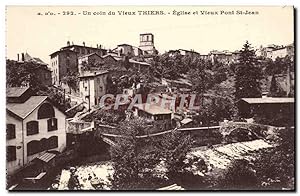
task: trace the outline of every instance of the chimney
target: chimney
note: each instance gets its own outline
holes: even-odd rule
[[[70,41],[67,41],[67,46],[70,46]]]
[[[22,53],[22,57],[21,61],[25,61],[25,57],[24,53]]]
[[[99,47],[97,43],[96,48],[98,48]]]
[[[83,42],[83,46],[85,46],[85,42]]]
[[[20,61],[19,56],[19,54],[17,54],[17,61]]]

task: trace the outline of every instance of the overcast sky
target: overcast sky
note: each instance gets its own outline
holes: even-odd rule
[[[106,49],[111,48],[115,48],[117,44],[126,43],[139,47],[139,34],[149,32],[153,33],[155,37],[155,46],[160,53],[172,49],[192,49],[206,55],[210,50],[228,50],[233,51],[241,48],[247,39],[254,46],[273,44],[284,45],[293,43],[294,39],[293,12],[293,7],[210,7],[196,6],[156,7],[152,6],[144,7],[46,7],[15,7],[9,6],[7,10],[6,32],[7,58],[12,59],[16,59],[18,53],[27,52],[32,56],[41,58],[45,62],[49,63],[50,59],[49,55],[64,46],[68,40],[81,45],[83,41],[89,46],[103,45]],[[162,16],[121,16],[117,14],[117,10],[122,11],[155,10],[162,10],[167,14]],[[174,10],[181,11],[199,11],[209,11],[218,12],[219,15],[196,15],[180,16],[172,15]],[[222,9],[224,11],[258,11],[258,15],[220,15]],[[102,11],[108,13],[109,10],[116,11],[116,16],[101,15],[95,16],[83,16],[83,11],[99,12]],[[43,13],[49,11],[61,14],[53,16],[41,16],[37,15],[38,12]],[[73,11],[78,15],[74,16],[62,16],[63,11]]]

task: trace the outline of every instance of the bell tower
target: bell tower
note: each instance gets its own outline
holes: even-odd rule
[[[152,54],[156,51],[154,45],[154,35],[151,33],[143,33],[145,34],[140,34],[140,47],[139,45],[140,49],[141,49],[148,54]]]

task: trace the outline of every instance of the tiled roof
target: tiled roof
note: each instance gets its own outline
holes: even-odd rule
[[[31,96],[28,100],[23,103],[7,103],[6,106],[7,110],[8,110],[23,119],[24,119],[36,108],[41,104],[47,99],[47,96]]]
[[[10,87],[6,89],[6,96],[9,98],[15,97],[19,97],[26,92],[29,88],[30,87]]]
[[[24,60],[27,62],[34,62],[40,64],[45,64],[46,66],[46,63],[41,60],[41,59],[36,57],[32,57],[26,52],[24,56]]]

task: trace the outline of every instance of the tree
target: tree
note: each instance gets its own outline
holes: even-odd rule
[[[256,186],[257,188],[257,179],[256,172],[254,169],[254,165],[249,162],[248,160],[242,159],[238,159],[233,161],[227,170],[225,174],[225,177],[220,180],[219,187],[217,187],[222,189],[237,190],[248,190],[255,189]]]
[[[295,189],[295,144],[295,128],[288,128],[286,129],[279,130],[277,139],[275,147],[271,149],[267,149],[260,152],[258,158],[255,162],[255,170],[257,171],[257,175],[259,180],[258,188],[262,189],[277,190],[282,190],[283,188],[292,190]]]
[[[146,122],[141,119],[136,119],[129,121],[124,121],[121,125],[122,128],[118,130],[120,134],[125,135],[125,138],[120,138],[116,140],[117,145],[111,149],[111,157],[114,164],[114,173],[112,177],[112,183],[113,189],[121,190],[146,189],[152,189],[156,187],[159,181],[153,174],[153,170],[160,162],[159,158],[156,153],[154,153],[152,142],[153,142],[152,138],[148,139],[139,139],[135,136],[139,135],[146,133],[147,126]]]
[[[65,97],[61,90],[58,89],[53,87],[44,86],[42,81],[41,80],[38,76],[38,71],[41,67],[42,65],[30,62],[24,62],[21,64],[15,61],[7,60],[6,64],[7,68],[6,72],[7,82],[7,86],[10,87],[14,87],[29,86],[33,92],[37,95],[39,95],[48,96],[54,105],[64,111],[71,107],[70,103],[70,99],[65,99]]]
[[[36,95],[47,96],[51,100],[54,105],[64,111],[65,111],[70,108],[71,108],[71,101],[68,97],[68,99],[66,99],[64,93],[60,90],[54,87],[47,87],[44,89],[39,89],[38,91],[34,91],[36,92]]]
[[[188,165],[189,164],[184,161],[187,159],[186,155],[190,150],[192,143],[191,138],[189,135],[182,133],[179,131],[175,131],[167,135],[164,135],[160,142],[160,149],[162,149],[161,153],[164,160],[165,160],[165,164],[167,171],[167,177],[173,181],[175,182],[179,180],[181,175],[185,173],[185,169]]]
[[[65,83],[69,86],[70,90],[72,89],[76,92],[78,90],[79,80],[79,74],[75,72],[71,71],[69,71],[62,79],[61,81],[64,83]]]
[[[236,69],[235,76],[235,97],[237,101],[241,98],[254,97],[261,97],[261,90],[260,81],[262,78],[262,74],[261,69],[258,64],[258,62],[256,58],[255,51],[252,49],[250,44],[249,44],[247,40],[243,48],[240,52],[240,55],[239,62]]]
[[[202,60],[200,60],[195,64],[195,68],[191,69],[188,73],[188,77],[192,83],[193,85],[193,90],[194,90],[200,94],[201,94],[205,93],[208,89],[212,87],[214,84],[213,72],[210,70],[208,69],[209,63]]]
[[[269,89],[270,93],[270,96],[273,97],[281,97],[285,96],[286,93],[285,93],[276,80],[275,75],[273,75],[271,80],[270,91]]]
[[[42,79],[38,77],[38,72],[42,67],[42,65],[36,63],[30,62],[24,62],[21,64],[15,61],[10,60],[6,60],[6,65],[7,69],[6,70],[7,86],[11,87],[30,86],[33,91],[43,90],[47,89],[46,88],[41,80]]]
[[[154,56],[153,60],[151,64],[153,65],[153,75],[158,78],[160,79],[163,78],[174,79],[178,78],[180,72],[177,72],[177,71],[174,64],[174,59],[169,56],[169,53],[163,53],[165,54],[161,55]]]
[[[156,130],[152,130],[154,126],[149,126],[148,122],[142,119],[135,119],[128,121],[124,121],[119,125],[118,134],[124,135],[127,137],[116,139],[116,146],[111,149],[111,156],[114,163],[114,173],[112,177],[112,183],[113,189],[123,190],[126,189],[156,189],[167,183],[168,177],[173,182],[179,179],[181,174],[184,172],[185,163],[184,162],[191,143],[189,137],[185,136],[178,132],[167,134],[162,137],[157,137],[137,138],[138,135],[144,135],[152,132],[156,132]],[[167,168],[167,173],[162,169],[162,171],[158,170],[160,168]]]

